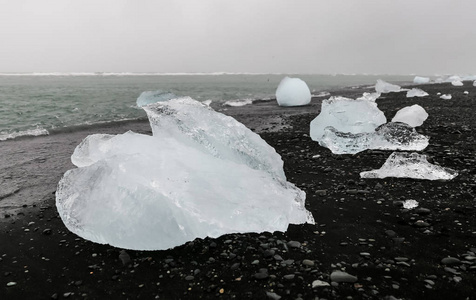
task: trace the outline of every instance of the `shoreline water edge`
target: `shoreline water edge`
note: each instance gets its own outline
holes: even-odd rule
[[[453,168],[461,174],[452,181],[431,181],[392,178],[382,179],[361,179],[358,173],[380,167],[391,151],[369,150],[353,155],[335,155],[309,138],[309,123],[319,112],[322,101],[334,95],[354,98],[375,90],[368,86],[331,90],[319,97],[314,95],[309,105],[298,107],[279,107],[274,99],[258,101],[242,106],[227,106],[212,101],[211,108],[236,119],[257,133],[281,155],[287,179],[307,193],[306,208],[313,214],[316,224],[290,225],[287,232],[230,234],[214,239],[198,239],[172,249],[160,251],[126,251],[107,245],[94,244],[67,231],[55,208],[55,193],[58,182],[66,171],[73,168],[70,158],[76,146],[88,135],[96,133],[119,134],[129,130],[150,135],[152,130],[146,119],[111,122],[54,131],[45,136],[17,138],[0,142],[2,176],[0,184],[0,299],[103,299],[107,298],[204,299],[340,299],[348,297],[355,299],[471,299],[476,288],[476,206],[475,129],[476,89],[470,81],[456,87],[450,83],[411,85],[427,92],[427,97],[406,98],[405,92],[383,94],[376,102],[389,120],[403,107],[419,103],[430,115],[417,131],[430,137],[430,146],[419,153],[426,154],[431,162]],[[404,208],[404,201],[414,199],[420,204],[418,208]],[[438,93],[452,95],[451,99],[443,101]]]

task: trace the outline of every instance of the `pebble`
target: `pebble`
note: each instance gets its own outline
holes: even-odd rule
[[[17,285],[17,283],[15,282],[9,282],[5,285],[8,287],[11,287]]]
[[[185,280],[188,281],[194,280],[194,276],[190,275],[188,276],[187,277],[186,275]]]
[[[459,275],[461,274],[454,269],[449,267],[445,267],[444,270],[447,272],[451,273],[455,275]]]
[[[441,262],[442,264],[447,265],[452,265],[459,264],[462,262],[458,259],[453,257],[446,257],[441,260]]]
[[[268,276],[269,276],[267,272],[261,272],[254,274],[254,278],[260,280],[268,278]]]
[[[330,279],[335,282],[350,282],[352,283],[357,281],[357,277],[349,274],[345,272],[339,271],[333,271],[330,276]]]
[[[290,241],[286,244],[290,247],[293,248],[299,248],[301,247],[301,243],[297,241]]]
[[[319,280],[314,280],[312,283],[312,288],[320,287],[324,287],[329,286],[331,285],[327,282]]]
[[[287,280],[291,280],[295,278],[295,275],[293,274],[287,274],[289,275],[284,275],[283,278]]]
[[[277,294],[273,292],[266,292],[267,297],[274,300],[277,300],[282,299],[280,298],[282,297]]]
[[[45,235],[50,235],[52,232],[52,230],[48,228],[46,229],[44,229],[42,233]]]
[[[314,261],[308,259],[304,259],[302,262],[302,264],[307,266],[312,267],[315,265]]]
[[[121,250],[119,255],[119,259],[122,261],[123,265],[128,265],[131,261],[129,254],[124,250]]]
[[[390,237],[395,237],[396,235],[395,231],[391,230],[387,230],[386,229],[385,234]]]
[[[430,224],[422,220],[419,220],[417,221],[413,224],[417,227],[421,227],[421,228],[425,227],[429,227],[430,225]]]

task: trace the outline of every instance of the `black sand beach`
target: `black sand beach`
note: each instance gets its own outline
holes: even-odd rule
[[[460,175],[451,181],[430,181],[406,179],[360,179],[359,172],[379,168],[392,151],[367,151],[354,155],[335,155],[309,138],[309,123],[318,114],[322,98],[314,98],[310,106],[294,108],[279,108],[274,101],[259,101],[249,107],[213,107],[232,116],[260,134],[283,157],[287,178],[307,193],[306,208],[313,213],[317,225],[290,225],[288,232],[233,234],[214,239],[199,239],[166,251],[128,251],[83,240],[66,229],[56,211],[54,191],[63,173],[73,167],[69,159],[76,145],[90,133],[121,133],[131,130],[141,133],[150,133],[148,122],[128,122],[41,137],[0,142],[0,165],[2,169],[0,189],[0,299],[303,299],[476,299],[476,151],[475,119],[476,105],[476,89],[469,81],[462,87],[440,84],[418,86],[431,95],[423,98],[405,98],[405,92],[385,94],[376,101],[389,120],[399,108],[419,103],[430,115],[418,131],[430,137],[430,145],[422,153],[427,155],[430,162],[457,170]],[[344,282],[331,281],[330,274],[338,269],[356,277]],[[363,89],[331,91],[332,95],[355,97],[362,95]],[[417,209],[407,210],[402,207],[402,200],[415,199],[421,204]],[[437,92],[453,94],[451,100],[438,99]]]

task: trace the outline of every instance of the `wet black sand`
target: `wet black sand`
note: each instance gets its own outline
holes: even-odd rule
[[[475,134],[476,88],[467,82],[462,88],[445,84],[420,86],[431,95],[423,98],[406,98],[404,93],[386,94],[376,102],[390,120],[397,110],[407,105],[420,104],[431,115],[418,131],[431,137],[429,147],[423,151],[431,162],[458,170],[461,174],[452,181],[429,181],[405,179],[361,180],[358,174],[362,171],[379,168],[391,152],[383,151],[367,151],[354,155],[336,156],[309,139],[309,122],[318,114],[321,98],[314,99],[311,106],[299,108],[280,108],[270,100],[239,108],[228,108],[224,111],[257,131],[283,158],[288,179],[307,192],[306,208],[313,213],[317,225],[291,225],[287,232],[225,235],[217,239],[196,240],[174,249],[163,251],[128,251],[120,257],[120,249],[83,240],[67,230],[58,216],[54,202],[54,190],[64,171],[73,167],[68,160],[75,146],[88,134],[95,132],[121,133],[129,129],[144,133],[151,132],[146,122],[135,122],[43,137],[5,142],[0,143],[2,174],[0,210],[0,299],[263,299],[395,299],[475,299],[476,281],[476,139]],[[355,282],[334,283],[328,278],[334,270],[342,270],[358,278]],[[419,208],[410,211],[402,208],[401,201],[415,198],[420,204]],[[358,96],[363,91],[350,89],[331,93],[335,95]],[[453,100],[438,99],[437,92],[453,94]],[[317,279],[332,286],[313,286]]]

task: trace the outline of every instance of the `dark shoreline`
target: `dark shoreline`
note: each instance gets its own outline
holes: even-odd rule
[[[431,162],[458,170],[461,175],[449,182],[404,179],[360,180],[359,172],[380,167],[391,152],[383,151],[367,151],[354,155],[334,155],[309,139],[309,123],[318,113],[322,98],[315,98],[310,106],[295,108],[280,108],[272,101],[259,101],[249,107],[216,107],[258,132],[283,157],[287,178],[307,193],[306,207],[313,213],[317,225],[291,225],[286,233],[232,234],[215,239],[200,239],[166,251],[126,251],[132,260],[124,265],[119,257],[120,249],[83,240],[68,231],[57,214],[54,199],[56,184],[64,171],[73,167],[69,160],[72,151],[82,138],[91,133],[119,133],[130,130],[142,133],[151,133],[147,122],[134,122],[118,126],[95,127],[72,133],[65,132],[38,138],[13,140],[0,143],[4,187],[15,180],[20,190],[0,200],[0,271],[0,299],[155,299],[277,299],[275,294],[287,299],[343,299],[350,296],[354,299],[383,299],[387,296],[405,299],[474,299],[473,292],[476,288],[476,249],[476,173],[475,164],[476,142],[475,135],[476,88],[466,82],[464,87],[454,87],[449,84],[434,84],[418,86],[431,95],[423,98],[406,98],[404,92],[383,95],[376,103],[390,120],[397,110],[408,105],[421,104],[431,116],[418,131],[430,137],[430,146],[423,151]],[[334,284],[329,287],[311,287],[316,280],[331,283],[329,276],[334,270],[343,270],[357,277],[357,282]],[[332,91],[331,95],[356,97],[362,94],[362,89]],[[401,208],[401,201],[415,198],[420,204],[419,208],[411,211]],[[452,100],[438,99],[437,92],[453,94]],[[3,204],[9,201],[16,206],[7,213]],[[459,259],[442,264],[442,259],[449,256]],[[8,282],[16,282],[15,286],[7,287]]]

